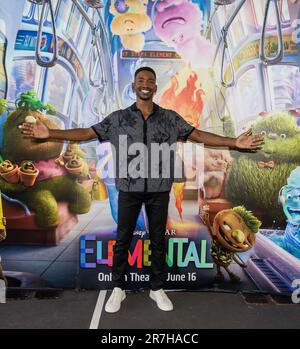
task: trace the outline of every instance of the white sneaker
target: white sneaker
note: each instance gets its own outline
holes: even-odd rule
[[[161,289],[156,291],[150,290],[150,295],[149,293],[150,298],[154,300],[157,304],[158,308],[164,311],[172,311],[173,309],[173,305],[171,301],[166,294],[163,289]]]
[[[125,291],[118,287],[115,287],[112,292],[105,306],[105,311],[109,313],[114,313],[119,311],[121,306],[121,302],[126,298],[126,294]]]

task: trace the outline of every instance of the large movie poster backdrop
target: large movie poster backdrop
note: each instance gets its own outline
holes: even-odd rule
[[[90,142],[84,143],[33,142],[21,136],[18,126],[25,121],[44,120],[50,127],[63,128],[88,127],[103,120],[111,111],[130,106],[136,100],[131,85],[135,70],[142,66],[150,66],[156,70],[158,90],[154,101],[163,107],[177,111],[187,121],[197,128],[233,138],[251,127],[253,132],[265,134],[265,145],[256,153],[241,153],[234,150],[206,148],[179,143],[176,154],[183,159],[187,181],[174,183],[171,193],[166,235],[168,278],[167,289],[187,289],[210,288],[249,290],[262,290],[277,293],[291,293],[293,281],[300,278],[300,127],[299,16],[299,3],[287,0],[276,1],[132,0],[91,1],[52,0],[44,7],[37,1],[2,1],[0,8],[0,184],[3,212],[6,222],[6,234],[2,234],[0,249],[4,274],[9,285],[24,287],[110,288],[113,247],[116,235],[118,194],[113,177],[112,150],[109,143]],[[128,289],[147,288],[151,263],[151,248],[146,213],[142,207],[129,253]],[[191,174],[197,169],[196,180]]]

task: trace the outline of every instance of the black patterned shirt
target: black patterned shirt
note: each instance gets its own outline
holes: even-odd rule
[[[176,145],[178,141],[186,141],[188,137],[195,128],[188,123],[178,114],[174,111],[162,108],[154,103],[154,107],[152,112],[146,121],[135,103],[126,109],[113,112],[98,124],[92,126],[100,142],[109,141],[114,147],[113,153],[116,166],[115,171],[117,189],[126,192],[159,192],[170,191],[173,182],[184,178],[183,170],[179,175],[174,169],[175,167],[176,149]],[[155,146],[165,147],[160,156],[152,156],[151,150]],[[143,147],[146,152],[134,151],[141,146]],[[139,175],[142,167],[144,175]],[[136,168],[136,172],[131,170]]]

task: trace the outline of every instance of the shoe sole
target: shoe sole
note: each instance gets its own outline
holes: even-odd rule
[[[172,311],[173,310],[173,306],[171,309],[167,309],[160,307],[158,303],[152,294],[150,292],[149,296],[156,304],[157,306],[160,310],[168,312],[168,311]]]

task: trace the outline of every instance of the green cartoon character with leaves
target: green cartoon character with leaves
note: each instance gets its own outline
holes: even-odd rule
[[[51,115],[55,114],[54,108],[49,104],[43,104],[38,98],[34,91],[31,90],[21,94],[16,103],[16,108],[8,117],[4,125],[2,155],[5,160],[0,165],[0,188],[2,192],[25,203],[30,209],[36,213],[36,224],[43,228],[56,227],[59,223],[58,201],[66,201],[71,212],[75,214],[87,213],[91,205],[91,198],[89,192],[76,180],[81,176],[87,175],[86,167],[82,158],[76,154],[76,145],[69,145],[66,151],[62,154],[63,142],[57,141],[39,141],[27,138],[20,132],[19,126],[25,122],[34,123],[38,120],[43,121],[48,127],[58,129],[59,125],[41,110],[47,111]]]
[[[274,220],[278,226],[284,225],[285,219],[281,206],[278,203],[278,193],[281,187],[285,185],[290,174],[300,163],[300,133],[294,118],[285,112],[281,113],[274,113],[257,119],[252,126],[253,133],[261,133],[265,135],[264,140],[265,143],[260,150],[255,153],[242,153],[232,154],[235,158],[229,173],[226,190],[228,199],[235,205],[243,205],[252,210],[260,211],[264,216],[264,225],[272,225]]]

